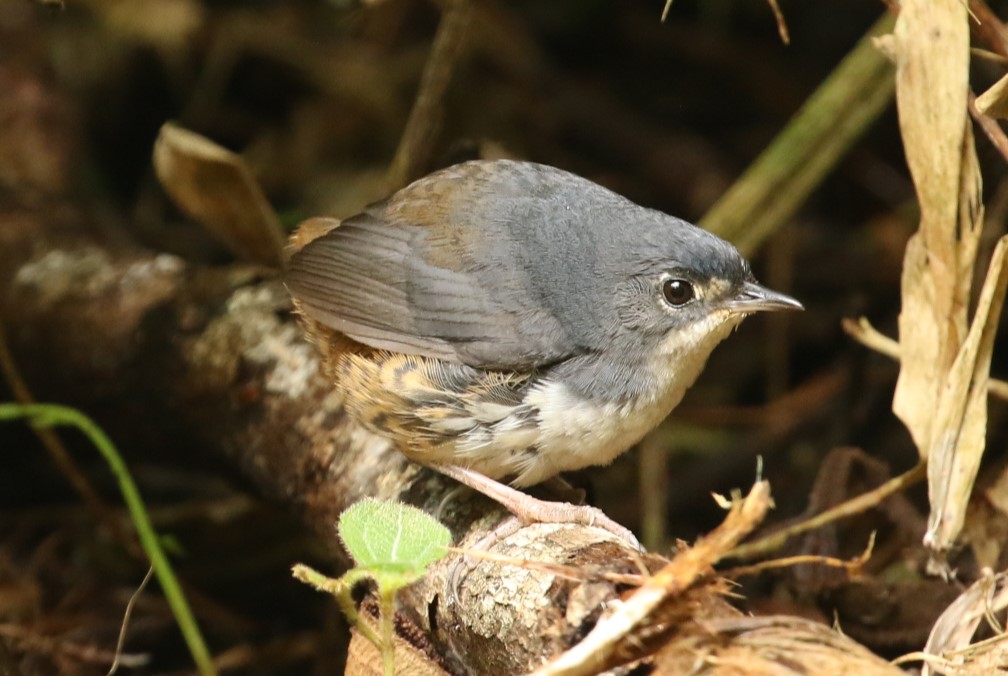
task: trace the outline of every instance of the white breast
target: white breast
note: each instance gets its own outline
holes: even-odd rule
[[[474,430],[472,437],[460,439],[455,447],[459,459],[478,471],[494,478],[515,476],[513,484],[517,486],[533,485],[564,471],[570,471],[593,465],[605,465],[639,441],[674,409],[702,370],[712,350],[742,318],[711,317],[708,321],[667,339],[641,374],[643,395],[629,402],[590,400],[572,390],[562,382],[547,380],[529,390],[520,409],[495,423],[491,435],[488,429]],[[520,418],[520,412],[527,412],[530,407],[536,411],[537,424],[531,427]]]

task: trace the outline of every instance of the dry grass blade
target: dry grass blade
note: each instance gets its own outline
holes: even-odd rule
[[[1008,75],[1006,75],[976,98],[976,107],[979,113],[997,118],[1003,118],[1008,117]]]
[[[153,164],[159,180],[181,209],[197,221],[242,259],[280,268],[284,261],[285,234],[276,215],[262,191],[257,180],[241,157],[200,135],[167,122],[161,129],[153,151]]]

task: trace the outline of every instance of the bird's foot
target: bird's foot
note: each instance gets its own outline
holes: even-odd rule
[[[500,523],[467,550],[486,553],[494,545],[531,523],[568,523],[599,528],[608,531],[637,551],[642,552],[643,548],[630,530],[614,521],[597,508],[592,506],[542,500],[499,482],[473,470],[455,465],[434,465],[433,469],[477,491],[499,503],[515,516]],[[457,601],[459,586],[477,564],[474,557],[464,556],[453,567],[448,576],[447,585],[449,598]]]
[[[523,523],[571,523],[600,528],[613,534],[638,551],[642,551],[641,545],[630,530],[614,521],[597,508],[592,506],[542,500],[499,482],[473,470],[455,465],[437,465],[434,469],[487,496],[503,506]],[[500,539],[499,534],[494,540]]]

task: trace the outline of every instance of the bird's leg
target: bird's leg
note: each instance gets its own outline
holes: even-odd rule
[[[514,515],[497,525],[493,530],[482,537],[471,549],[478,551],[487,551],[496,543],[516,532],[525,524],[536,522],[571,523],[599,527],[612,533],[638,551],[642,551],[642,547],[630,530],[612,520],[600,510],[591,506],[541,500],[499,482],[471,469],[455,465],[431,465],[431,468],[498,502]],[[449,598],[455,603],[462,582],[477,566],[471,557],[465,556],[450,570],[447,583]]]
[[[638,550],[642,549],[638,541],[630,530],[612,520],[597,508],[591,506],[541,500],[490,478],[474,470],[456,465],[432,465],[433,469],[483,494],[502,505],[522,522],[571,523],[597,527],[609,531]]]

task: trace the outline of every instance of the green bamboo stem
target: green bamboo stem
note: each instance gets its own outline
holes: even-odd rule
[[[891,32],[895,19],[889,13],[877,21],[855,47],[810,97],[768,147],[710,210],[699,224],[735,244],[744,255],[749,255],[791,217],[854,143],[888,106],[894,91],[894,65],[873,45],[873,38]]]

